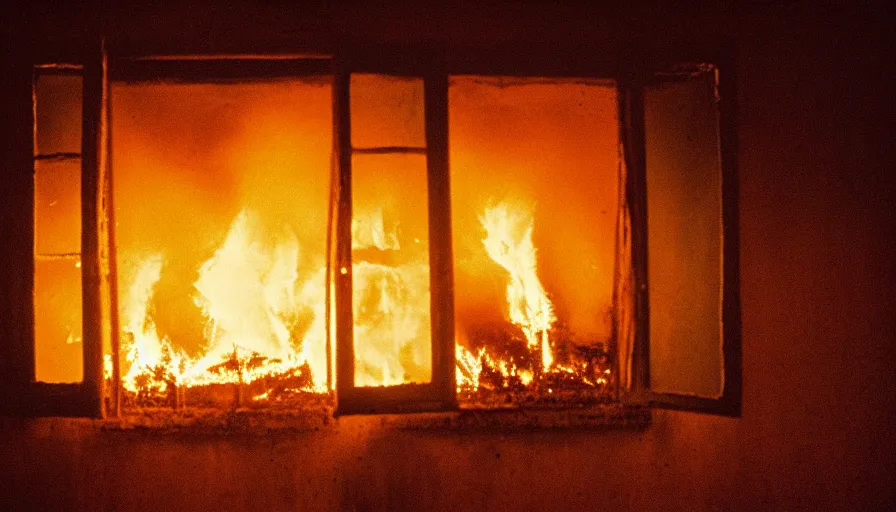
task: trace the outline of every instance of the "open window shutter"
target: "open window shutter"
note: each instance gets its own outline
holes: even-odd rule
[[[737,277],[736,184],[733,169],[733,142],[726,122],[730,120],[730,110],[721,108],[731,92],[718,82],[719,71],[715,66],[701,65],[695,67],[657,75],[642,88],[643,116],[646,243],[646,289],[647,349],[644,355],[649,371],[646,382],[650,400],[657,405],[731,415],[740,415],[740,331]]]

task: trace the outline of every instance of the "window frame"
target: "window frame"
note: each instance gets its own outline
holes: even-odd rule
[[[336,408],[333,415],[450,411],[457,410],[455,367],[453,260],[450,203],[450,186],[448,162],[448,89],[447,74],[438,72],[439,64],[402,66],[398,68],[362,62],[350,58],[340,60],[337,66],[334,91],[335,164],[334,169],[335,197],[331,204],[335,227],[334,249],[331,279],[335,279],[336,387]],[[359,152],[351,143],[351,75],[360,73],[397,76],[422,77],[424,87],[424,120],[428,211],[431,350],[431,382],[378,387],[355,386],[355,371],[353,305],[353,271],[336,273],[335,269],[352,269],[351,231],[352,211],[352,155]],[[397,152],[410,148],[373,148]],[[360,152],[371,152],[369,147]]]
[[[30,149],[35,163],[46,155],[35,154],[36,141],[33,86],[37,77],[42,71],[79,74],[82,78],[82,104],[81,149],[77,157],[81,159],[81,221],[82,355],[83,374],[81,382],[67,383],[49,383],[36,381],[35,359],[34,304],[30,301],[28,318],[30,339],[26,341],[30,354],[22,355],[24,363],[29,365],[26,375],[27,381],[11,387],[21,392],[12,401],[10,409],[20,416],[64,416],[105,417],[103,344],[111,335],[109,308],[109,224],[105,221],[108,207],[109,175],[105,152],[107,129],[107,62],[103,40],[96,40],[78,57],[66,56],[52,60],[61,64],[31,63],[32,113],[30,118],[32,138]],[[32,259],[30,288],[33,297],[35,252],[31,249]],[[32,187],[29,217],[34,226],[34,191]],[[76,158],[73,154],[52,155],[67,161]],[[35,239],[32,229],[32,247]]]
[[[328,382],[335,382],[337,406],[335,414],[379,413],[457,410],[453,329],[453,256],[451,248],[450,175],[448,156],[448,82],[452,75],[469,75],[562,78],[578,77],[615,80],[618,93],[620,134],[626,177],[625,197],[631,226],[634,332],[630,385],[619,394],[622,402],[645,403],[660,407],[740,417],[742,386],[740,330],[738,201],[735,78],[732,48],[724,47],[711,52],[675,52],[675,59],[658,60],[639,55],[625,55],[621,60],[582,55],[559,55],[549,47],[533,46],[525,48],[492,48],[466,54],[449,54],[442,48],[423,52],[400,47],[354,50],[343,48],[334,55],[313,55],[315,70],[325,60],[333,77],[334,148],[331,187],[331,221],[328,229],[327,352],[332,357],[331,344],[335,343],[335,376],[328,375]],[[724,390],[718,399],[650,391],[648,280],[646,273],[646,197],[643,87],[655,79],[655,70],[670,69],[678,62],[710,62],[719,69],[719,129],[722,182],[723,264],[723,334]],[[429,202],[431,315],[433,338],[433,377],[430,385],[355,388],[352,330],[351,271],[344,279],[334,270],[351,264],[351,153],[349,97],[350,74],[359,73],[422,75],[425,85],[425,113]],[[240,68],[240,58],[203,56],[190,60],[190,67],[177,64],[178,57],[116,56],[111,65],[102,41],[94,41],[84,61],[82,156],[82,264],[84,381],[74,384],[34,383],[34,358],[30,353],[30,382],[22,387],[28,391],[10,407],[24,415],[63,415],[101,417],[120,414],[120,371],[116,363],[113,381],[119,382],[108,412],[104,401],[103,336],[111,340],[114,354],[118,352],[116,292],[114,230],[109,159],[109,81],[124,78],[190,80],[204,74],[237,81],[282,74],[282,56],[254,56],[256,64]],[[32,308],[30,344],[33,353],[34,338]],[[330,339],[333,324],[337,328],[335,341]]]

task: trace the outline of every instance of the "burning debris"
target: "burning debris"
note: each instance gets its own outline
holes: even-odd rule
[[[323,281],[318,279],[317,287],[312,285],[315,275],[307,283],[299,284],[297,271],[299,252],[295,236],[284,228],[271,234],[253,212],[243,211],[235,219],[222,246],[201,266],[195,286],[195,301],[206,317],[204,353],[192,357],[185,352],[174,348],[170,340],[158,334],[152,307],[153,290],[162,275],[163,259],[158,255],[148,258],[139,267],[122,304],[124,323],[124,344],[130,368],[123,380],[125,389],[135,394],[138,402],[153,402],[159,394],[177,388],[216,384],[236,384],[238,390],[244,384],[280,376],[284,381],[296,380],[296,369],[302,369],[300,389],[324,391],[326,384],[319,376],[316,382],[313,375],[325,375],[326,362],[325,351],[311,345],[325,342],[312,330],[318,308],[316,302],[323,302]],[[323,361],[309,361],[307,354],[314,354]],[[320,374],[311,368],[321,368]]]
[[[468,349],[460,344],[456,345],[456,376],[460,403],[475,407],[501,407],[530,404],[537,405],[573,405],[609,401],[612,397],[613,370],[614,357],[603,342],[595,341],[584,344],[562,325],[556,325],[546,333],[554,348],[552,366],[543,368],[540,350],[532,350],[527,343],[521,329],[513,324],[492,325],[474,327],[469,336],[469,343],[476,348]]]
[[[509,324],[478,326],[468,334],[470,346],[476,347],[475,354],[458,343],[456,350],[458,388],[466,402],[509,402],[514,403],[560,397],[580,402],[583,395],[605,397],[611,374],[612,357],[607,351],[605,343],[594,342],[584,345],[575,342],[573,334],[564,326],[558,324],[552,303],[537,274],[537,252],[532,239],[534,220],[533,207],[507,201],[503,201],[486,209],[479,219],[487,234],[483,242],[488,255],[510,274],[506,292]]]

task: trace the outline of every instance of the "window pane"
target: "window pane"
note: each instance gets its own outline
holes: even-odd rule
[[[652,391],[712,397],[720,397],[723,385],[721,297],[722,273],[721,180],[717,126],[717,110],[712,80],[692,80],[651,86],[644,91],[647,187],[650,377]]]
[[[394,146],[425,147],[424,95],[424,84],[422,78],[396,77],[383,75],[363,74],[352,74],[350,86],[351,130],[352,146],[356,148],[364,148]]]
[[[230,400],[234,394],[214,395],[215,385],[243,381],[247,387],[245,401],[291,399],[312,390],[325,391],[327,371],[325,308],[326,235],[332,146],[332,110],[331,81],[324,76],[305,79],[226,84],[112,84],[112,147],[117,233],[124,386],[130,392],[153,388],[153,368],[162,365],[187,391],[186,404]]]
[[[370,386],[429,382],[431,378],[431,351],[427,180],[426,157],[422,155],[391,154],[387,155],[356,155],[352,162],[352,242],[355,369],[355,385]]]
[[[36,154],[69,153],[81,153],[82,105],[82,77],[75,75],[64,75],[42,74],[35,78],[36,114]]]
[[[459,385],[462,391],[478,390],[477,402],[542,395],[553,400],[598,394],[607,389],[612,362],[608,353],[612,345],[612,315],[618,200],[618,119],[615,86],[605,81],[465,77],[451,77],[449,92],[449,118],[453,240],[455,260],[455,303]]]
[[[36,380],[53,383],[79,382],[83,379],[81,334],[82,330],[82,316],[81,277],[80,258],[53,260],[36,260],[35,265],[34,289]]]
[[[35,160],[35,252],[39,255],[80,253],[81,241],[81,161],[77,159],[56,162]]]

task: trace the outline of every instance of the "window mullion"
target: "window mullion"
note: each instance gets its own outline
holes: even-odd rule
[[[335,365],[337,398],[339,393],[354,387],[354,365],[353,314],[352,287],[351,234],[352,207],[351,198],[351,168],[352,162],[350,100],[350,74],[341,67],[335,74],[333,95],[334,101],[334,119],[335,173],[334,178],[338,183],[334,200],[330,207],[336,209],[335,222],[336,226],[335,239],[335,266],[332,275],[335,280],[336,363]]]
[[[82,236],[82,286],[83,320],[82,334],[83,344],[83,366],[86,412],[89,416],[100,417],[105,415],[104,390],[103,339],[110,334],[104,313],[109,308],[107,292],[108,270],[104,256],[108,253],[102,246],[109,241],[103,231],[105,223],[100,220],[106,213],[103,195],[103,181],[106,177],[107,151],[105,118],[108,84],[106,74],[106,57],[101,41],[96,41],[84,67],[82,145]]]
[[[448,82],[446,74],[433,74],[425,78],[424,92],[427,153],[429,216],[431,317],[432,347],[432,380],[442,401],[448,404],[456,404],[456,386],[454,336],[454,301],[451,208],[448,145]]]

